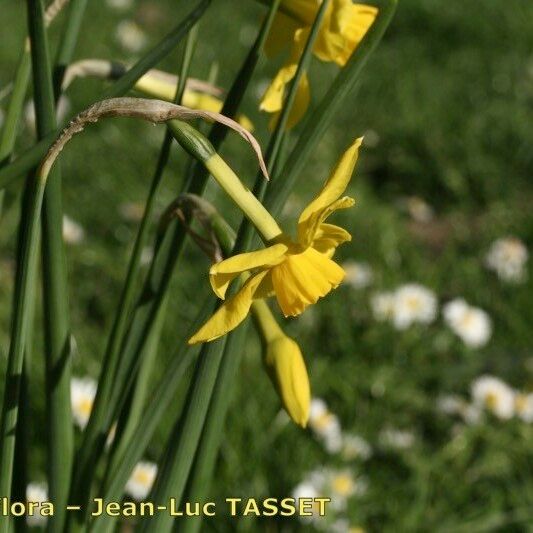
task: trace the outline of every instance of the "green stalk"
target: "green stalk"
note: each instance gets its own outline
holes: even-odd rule
[[[393,17],[399,0],[375,0],[371,2],[380,10],[376,19],[362,40],[346,65],[342,68],[316,109],[309,113],[303,125],[302,133],[279,174],[283,176],[276,187],[271,189],[265,199],[266,206],[273,215],[278,214],[290,192],[293,188],[305,162],[322,137],[334,118],[336,113],[355,86],[363,69],[372,53],[376,49]]]
[[[109,88],[97,101],[106,98],[123,95],[134,86],[137,80],[166,56],[181,41],[191,28],[203,14],[212,0],[200,0],[195,8],[168,34],[144,56],[126,73]],[[0,191],[12,183],[23,178],[25,173],[38,164],[62,130],[56,129],[8,165],[0,169]]]
[[[168,161],[173,138],[167,129],[162,147],[160,158],[153,181],[154,185],[150,193],[146,206],[140,231],[130,263],[130,267],[124,291],[124,297],[119,308],[116,321],[117,325],[111,337],[122,342],[127,324],[126,320],[130,312],[133,301],[133,287],[137,285],[141,254],[147,235],[147,226],[146,221],[151,218],[153,212],[154,200],[160,184],[164,169]],[[144,405],[145,395],[141,393],[146,389],[159,338],[159,332],[164,321],[164,312],[165,304],[159,311],[147,345],[141,357],[141,367],[133,389],[129,395],[133,402],[126,414],[121,415],[122,432],[117,433],[116,441],[110,460],[110,465],[115,463],[118,457],[122,454],[130,434],[136,426]],[[182,100],[198,32],[198,26],[194,26],[189,33],[183,54],[176,92],[174,101],[179,104]],[[109,356],[110,361],[118,359],[120,343],[111,341],[112,348]],[[103,373],[99,383],[106,379],[106,374]],[[113,376],[119,361],[117,360],[113,372]]]
[[[166,505],[171,497],[180,502],[192,464],[194,456],[200,437],[212,392],[215,384],[223,351],[227,338],[225,337],[219,340],[203,345],[195,369],[193,382],[189,390],[183,412],[176,422],[171,434],[157,478],[149,499],[157,505]],[[142,533],[154,532],[165,533],[172,531],[174,517],[167,513],[159,513],[153,517],[144,518],[138,530]]]
[[[205,501],[208,493],[224,428],[224,423],[231,400],[231,392],[234,388],[235,378],[244,352],[245,328],[240,328],[230,334],[227,341],[208,412],[193,470],[189,480],[186,501]],[[307,69],[312,56],[313,48],[324,16],[329,5],[329,0],[325,0],[318,11],[291,84],[276,126],[267,150],[267,161],[269,173],[276,167],[285,135],[285,127],[294,102],[299,82]],[[249,221],[243,219],[237,240],[236,250],[248,250],[252,243],[253,229]],[[202,516],[191,518],[184,523],[183,528],[184,533],[196,533],[201,528]],[[258,174],[254,187],[254,194],[262,201],[269,183]],[[274,1],[273,8],[278,7]],[[226,254],[232,250],[225,250]]]
[[[48,531],[60,531],[63,527],[72,467],[73,447],[73,432],[71,420],[70,389],[70,340],[66,274],[62,232],[62,220],[63,216],[60,167],[56,165],[49,177],[44,197],[42,227],[43,284],[45,327],[46,386],[48,425],[48,462],[49,494],[58,511],[48,522]],[[37,129],[38,137],[42,138],[56,127],[53,83],[44,18],[44,8],[41,0],[28,0],[30,28],[31,54],[32,58]]]

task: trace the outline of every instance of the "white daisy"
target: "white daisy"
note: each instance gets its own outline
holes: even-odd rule
[[[363,461],[369,459],[372,455],[372,448],[366,440],[358,435],[352,434],[343,434],[342,439],[342,445],[341,454],[343,459],[347,461],[358,459]]]
[[[410,448],[414,445],[416,438],[413,432],[408,430],[402,430],[394,428],[385,428],[380,432],[379,437],[380,443],[385,447],[393,449],[404,450]]]
[[[71,397],[72,413],[75,421],[79,428],[84,429],[86,426],[91,413],[97,389],[97,382],[93,379],[89,377],[79,378],[73,377],[71,381]]]
[[[140,461],[135,467],[126,485],[125,490],[130,496],[139,501],[144,500],[150,492],[157,475],[158,468],[155,463],[150,462]]]
[[[331,412],[324,401],[318,398],[313,398],[311,402],[309,420],[308,425],[316,435],[322,442],[324,446],[329,453],[338,453],[342,447],[342,435],[340,423],[338,417]]]
[[[78,244],[82,242],[85,236],[85,232],[82,226],[66,215],[64,215],[63,218],[62,232],[64,241],[69,244]]]
[[[122,48],[131,53],[136,53],[143,49],[147,42],[147,38],[143,30],[137,23],[132,20],[122,20],[117,26],[115,33],[115,38]]]
[[[323,486],[323,480],[314,472],[303,479],[292,491],[292,497],[297,501],[302,498],[315,498],[324,497]],[[310,522],[318,525],[323,517],[324,516],[320,516],[320,510],[317,504],[310,509],[306,509],[306,513],[310,511],[314,514],[310,516],[300,516],[300,520],[308,523]]]
[[[517,416],[525,422],[529,423],[533,423],[533,393],[515,393],[515,411]]]
[[[26,490],[26,502],[41,503],[49,501],[48,494],[48,489],[46,483],[38,483],[32,482],[27,485]],[[38,510],[32,515],[27,514],[26,523],[30,526],[42,526],[46,524],[47,516],[42,516]]]
[[[380,292],[372,295],[370,301],[370,305],[374,316],[376,320],[383,321],[391,320],[394,314],[395,298],[394,293],[390,292]]]
[[[430,290],[423,286],[418,284],[407,284],[398,288],[395,293],[394,300],[393,322],[396,329],[405,329],[415,323],[428,324],[435,320],[437,312],[437,300],[434,293]]]
[[[515,394],[512,388],[498,378],[486,375],[478,378],[471,384],[471,392],[474,404],[489,411],[498,418],[503,420],[507,420],[513,417],[515,413]]]
[[[347,469],[337,470],[325,469],[325,491],[331,498],[331,506],[334,510],[338,511],[346,509],[348,500],[355,495],[362,495],[366,493],[367,489],[367,482],[362,478],[356,478],[353,472]]]
[[[518,283],[524,281],[526,277],[526,265],[528,258],[528,251],[522,241],[515,237],[506,237],[495,240],[492,244],[485,258],[485,263],[488,268],[496,273],[500,279],[507,282],[514,283]]]
[[[492,331],[492,323],[488,314],[484,311],[478,308],[468,305],[464,299],[458,298],[444,305],[443,309],[443,313],[445,321],[455,334],[459,336],[467,346],[477,348],[485,345],[491,337]]]
[[[356,289],[362,289],[367,287],[373,282],[373,274],[372,270],[368,264],[354,261],[347,261],[341,265],[345,272],[345,277],[344,282]]]

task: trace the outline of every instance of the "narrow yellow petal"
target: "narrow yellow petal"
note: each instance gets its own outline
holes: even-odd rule
[[[314,233],[317,229],[316,221],[319,219],[324,220],[322,213],[330,207],[345,191],[351,178],[358,156],[359,148],[362,142],[362,138],[358,138],[354,142],[345,152],[338,162],[333,172],[316,198],[305,208],[300,217],[298,223],[298,231],[299,241],[303,243],[311,243],[314,237]],[[345,201],[338,206],[348,206]]]
[[[210,280],[213,290],[219,298],[224,299],[227,288],[233,279],[241,273],[258,268],[272,266],[282,261],[284,256],[288,249],[286,245],[280,243],[257,251],[255,251],[236,255],[220,262],[213,264],[210,270]]]
[[[249,311],[256,291],[261,282],[268,272],[266,271],[257,274],[249,278],[244,284],[240,291],[223,303],[219,308],[203,326],[189,339],[188,343],[193,344],[212,341],[224,335],[238,326],[246,317]]]
[[[319,226],[312,243],[312,247],[320,252],[330,257],[332,257],[337,247],[345,242],[351,241],[351,235],[343,228],[332,224],[322,223]]]
[[[279,112],[282,108],[286,85],[293,79],[298,65],[294,63],[289,63],[282,67],[278,72],[267,89],[260,103],[260,110],[272,113],[275,112]]]

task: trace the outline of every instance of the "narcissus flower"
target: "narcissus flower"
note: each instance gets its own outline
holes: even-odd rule
[[[298,221],[297,239],[293,240],[279,229],[279,234],[264,235],[270,246],[261,250],[236,255],[213,265],[210,270],[210,280],[213,291],[223,300],[230,283],[243,273],[251,274],[237,293],[228,299],[188,342],[192,344],[214,340],[237,327],[246,317],[254,300],[275,295],[280,308],[285,316],[295,316],[300,314],[309,306],[338,286],[344,278],[345,271],[331,259],[337,247],[341,244],[351,240],[351,235],[341,227],[324,222],[336,210],[352,207],[355,201],[348,196],[341,197],[348,185],[356,162],[362,139],[357,139],[348,149],[341,158],[332,174],[317,197],[305,208]],[[261,220],[270,216],[259,203],[258,208]],[[254,222],[251,208],[248,216]],[[271,222],[269,227],[274,228],[276,224]]]
[[[273,55],[290,45],[291,49],[288,61],[278,72],[267,89],[260,104],[260,109],[274,114],[281,110],[286,86],[294,77],[304,47],[322,0],[282,0],[266,44],[266,50],[269,55]],[[353,3],[352,0],[332,0],[325,13],[313,51],[314,55],[324,62],[333,62],[342,67],[346,64],[351,55],[374,21],[378,11],[375,7],[366,5]],[[310,98],[309,81],[304,74],[297,91],[296,100],[289,118],[288,127],[292,126],[299,121],[307,109]]]

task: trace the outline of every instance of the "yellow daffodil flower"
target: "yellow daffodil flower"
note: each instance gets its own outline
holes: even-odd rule
[[[299,218],[297,236],[295,241],[281,231],[269,214],[257,201],[258,220],[266,229],[262,232],[270,246],[261,250],[237,255],[212,265],[210,272],[210,282],[214,292],[223,300],[231,282],[244,273],[251,274],[237,293],[226,301],[189,341],[190,344],[214,340],[235,328],[246,318],[253,301],[275,295],[280,308],[285,316],[296,316],[340,284],[345,274],[343,269],[331,259],[337,246],[351,240],[351,235],[341,227],[324,222],[335,210],[352,207],[355,201],[349,197],[341,197],[346,189],[356,163],[362,139],[357,139],[342,156],[335,169],[319,194],[306,208]],[[217,169],[207,160],[206,165],[217,179]],[[246,215],[254,222],[254,208],[249,207]]]
[[[270,377],[278,393],[286,411],[295,423],[305,428],[308,422],[311,398],[309,380],[305,363],[300,349],[297,343],[285,334],[274,318],[266,302],[257,299],[252,305],[252,312],[262,338],[264,357],[264,362]]]
[[[282,0],[279,10],[275,17],[265,48],[269,55],[273,55],[290,45],[291,49],[288,61],[278,72],[267,89],[260,104],[260,109],[270,113],[277,113],[281,110],[286,86],[293,78],[306,41],[317,13],[321,0]],[[342,67],[346,64],[355,49],[375,19],[378,9],[372,6],[354,3],[350,0],[332,0],[326,11],[313,51],[315,56],[324,62],[333,62]],[[288,121],[289,128],[295,125],[304,115],[310,100],[309,82],[305,74],[298,87],[295,102]]]

